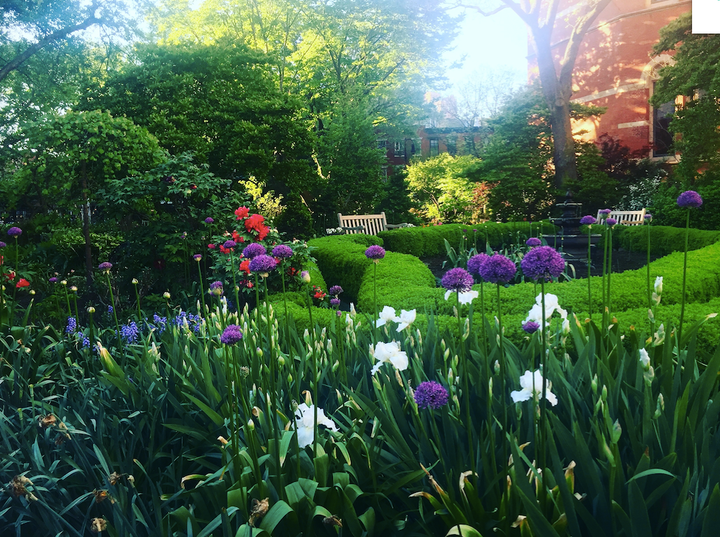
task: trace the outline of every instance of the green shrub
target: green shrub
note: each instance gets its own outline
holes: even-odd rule
[[[518,242],[519,237],[523,242],[527,237],[539,235],[542,226],[542,233],[554,233],[556,228],[548,222],[537,223],[521,222],[513,222],[504,224],[488,222],[483,224],[473,225],[451,224],[426,227],[404,228],[382,232],[378,234],[387,250],[422,257],[445,255],[445,239],[452,245],[458,245],[465,230],[470,245],[478,244],[480,251],[484,249],[482,245],[486,237],[492,249],[500,249],[507,243]]]
[[[647,245],[647,229],[650,228],[651,254],[664,256],[674,252],[683,251],[685,238],[685,229],[666,226],[652,226],[616,226],[613,231],[613,246],[632,251],[646,251]],[[691,229],[688,238],[688,246],[690,250],[696,250],[720,241],[720,231],[710,231],[695,229]]]

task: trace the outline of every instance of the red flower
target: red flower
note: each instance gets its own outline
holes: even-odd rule
[[[239,269],[242,273],[243,271],[247,274],[251,274],[250,273],[249,267],[250,261],[249,259],[246,259],[240,263]]]
[[[210,244],[209,244],[206,246],[210,249],[215,249],[216,247],[216,245],[212,243]]]
[[[248,231],[254,230],[259,232],[264,223],[264,217],[258,214],[254,214],[247,218],[244,223],[247,230]]]
[[[0,256],[0,265],[1,267],[4,263],[4,256]]]
[[[219,246],[221,253],[226,254],[230,253],[233,250],[223,247],[225,246],[221,245]]]
[[[298,274],[298,269],[294,267],[289,267],[286,273],[290,276],[293,277]]]
[[[254,287],[254,284],[250,281],[246,281],[246,284],[247,288],[250,288]]]
[[[197,186],[193,184],[192,184],[190,188],[193,190],[197,189]]]
[[[17,288],[22,288],[30,286],[30,282],[23,278],[22,278],[17,282],[16,287]]]
[[[236,230],[235,229],[232,233],[232,239],[236,242],[241,242],[241,238],[239,234],[238,234]]]
[[[267,226],[262,226],[258,231],[258,241],[261,241],[265,239],[265,238],[268,234],[270,230],[271,229]]]
[[[315,291],[314,298],[320,300],[324,299],[326,297],[326,293],[323,292],[322,289],[316,286],[313,286],[313,290]]]
[[[239,236],[237,241],[236,242],[244,243],[245,241],[243,237]]]
[[[9,273],[4,274],[5,278],[9,281],[10,281],[14,280],[16,275],[14,271],[10,271]]]
[[[240,207],[233,213],[237,216],[236,220],[239,220],[248,216],[249,214],[249,210],[248,208],[243,206],[244,207]]]

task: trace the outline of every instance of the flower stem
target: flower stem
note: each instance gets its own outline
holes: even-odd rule
[[[611,285],[612,263],[612,227],[609,227],[608,232],[608,263],[607,286],[607,308],[609,317],[611,318]]]
[[[199,275],[199,283],[201,291],[202,315],[203,317],[207,315],[205,299],[204,293],[203,278],[202,269],[199,261],[197,263]]]
[[[115,306],[114,298],[110,278],[109,271],[106,271],[106,278],[109,289],[110,297],[111,304],[113,305],[113,313],[117,332],[118,348],[119,352],[122,347],[121,334],[119,323],[117,315],[117,309]],[[69,308],[69,301],[68,306]]]
[[[587,274],[588,296],[588,311],[590,319],[592,319],[592,304],[591,281],[591,229],[592,225],[588,225],[588,243],[587,266]]]
[[[686,295],[686,286],[687,264],[689,237],[690,213],[690,208],[687,209],[685,243],[684,253],[683,278],[681,300],[681,310],[678,331],[678,350],[679,350],[682,337],[682,331],[684,318]]]
[[[378,317],[377,296],[377,262],[375,259],[374,264],[374,317],[372,326],[373,330],[373,344],[377,343],[377,338],[376,334],[377,332],[376,321]]]
[[[647,287],[647,292],[648,308],[651,309],[652,308],[651,289],[650,260],[650,251],[651,247],[650,232],[650,223],[648,220],[647,225],[647,260],[646,265]]]
[[[271,403],[272,425],[274,437],[274,447],[276,463],[277,479],[277,491],[280,498],[284,500],[284,491],[282,483],[282,471],[280,457],[280,432],[277,420],[277,380],[278,378],[277,365],[274,355],[274,348],[272,334],[272,325],[270,315],[270,306],[268,298],[268,288],[267,279],[264,277],[264,287],[266,314],[267,338],[269,350],[271,394]]]
[[[469,368],[465,348],[463,336],[463,330],[460,313],[461,311],[461,306],[459,298],[460,291],[456,292],[457,306],[457,315],[460,345],[460,350],[462,366],[463,388],[463,394],[465,402],[466,425],[468,444],[468,452],[470,460],[473,478],[476,474],[476,469],[472,429],[472,424],[470,408],[469,373]]]
[[[545,500],[545,492],[546,490],[544,480],[546,461],[546,416],[547,398],[545,397],[547,388],[547,363],[548,351],[546,327],[546,308],[544,287],[545,285],[545,280],[541,279],[542,309],[541,329],[542,331],[542,345],[541,368],[542,375],[541,402],[541,416],[540,423],[541,427],[540,436],[540,453],[539,460],[543,479],[541,482],[541,493],[540,498],[541,502],[541,506],[544,506]]]

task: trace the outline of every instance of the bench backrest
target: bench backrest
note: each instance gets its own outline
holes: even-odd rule
[[[374,215],[343,215],[338,212],[339,224],[341,228],[352,228],[360,226],[363,226],[364,230],[353,230],[347,229],[345,230],[347,234],[355,234],[359,233],[371,235],[376,235],[381,231],[385,231],[387,228],[387,223],[385,214],[384,212]]]
[[[634,211],[617,211],[613,210],[608,216],[617,220],[618,224],[625,225],[640,225],[644,224],[644,218],[646,211],[644,208],[642,210]],[[600,220],[600,212],[598,212],[597,219]]]

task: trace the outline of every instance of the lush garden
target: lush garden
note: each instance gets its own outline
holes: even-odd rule
[[[27,270],[23,229],[11,226],[3,251],[0,478],[0,533],[11,535],[250,535],[713,535],[720,506],[718,374],[720,370],[716,313],[720,307],[718,233],[652,225],[626,228],[609,219],[583,218],[587,235],[601,233],[606,262],[618,245],[665,255],[642,269],[614,274],[608,261],[600,277],[572,279],[562,255],[542,238],[555,229],[550,223],[451,225],[393,230],[374,236],[350,235],[287,242],[246,206],[223,218],[202,220],[209,238],[201,254],[188,248],[178,269],[192,286],[158,300],[144,300],[138,279],[120,280],[117,264],[103,260],[91,275],[98,290],[91,303],[81,304],[70,274],[42,275]],[[447,269],[439,282],[419,258],[447,253]],[[678,199],[689,222],[702,200],[689,192]]]

